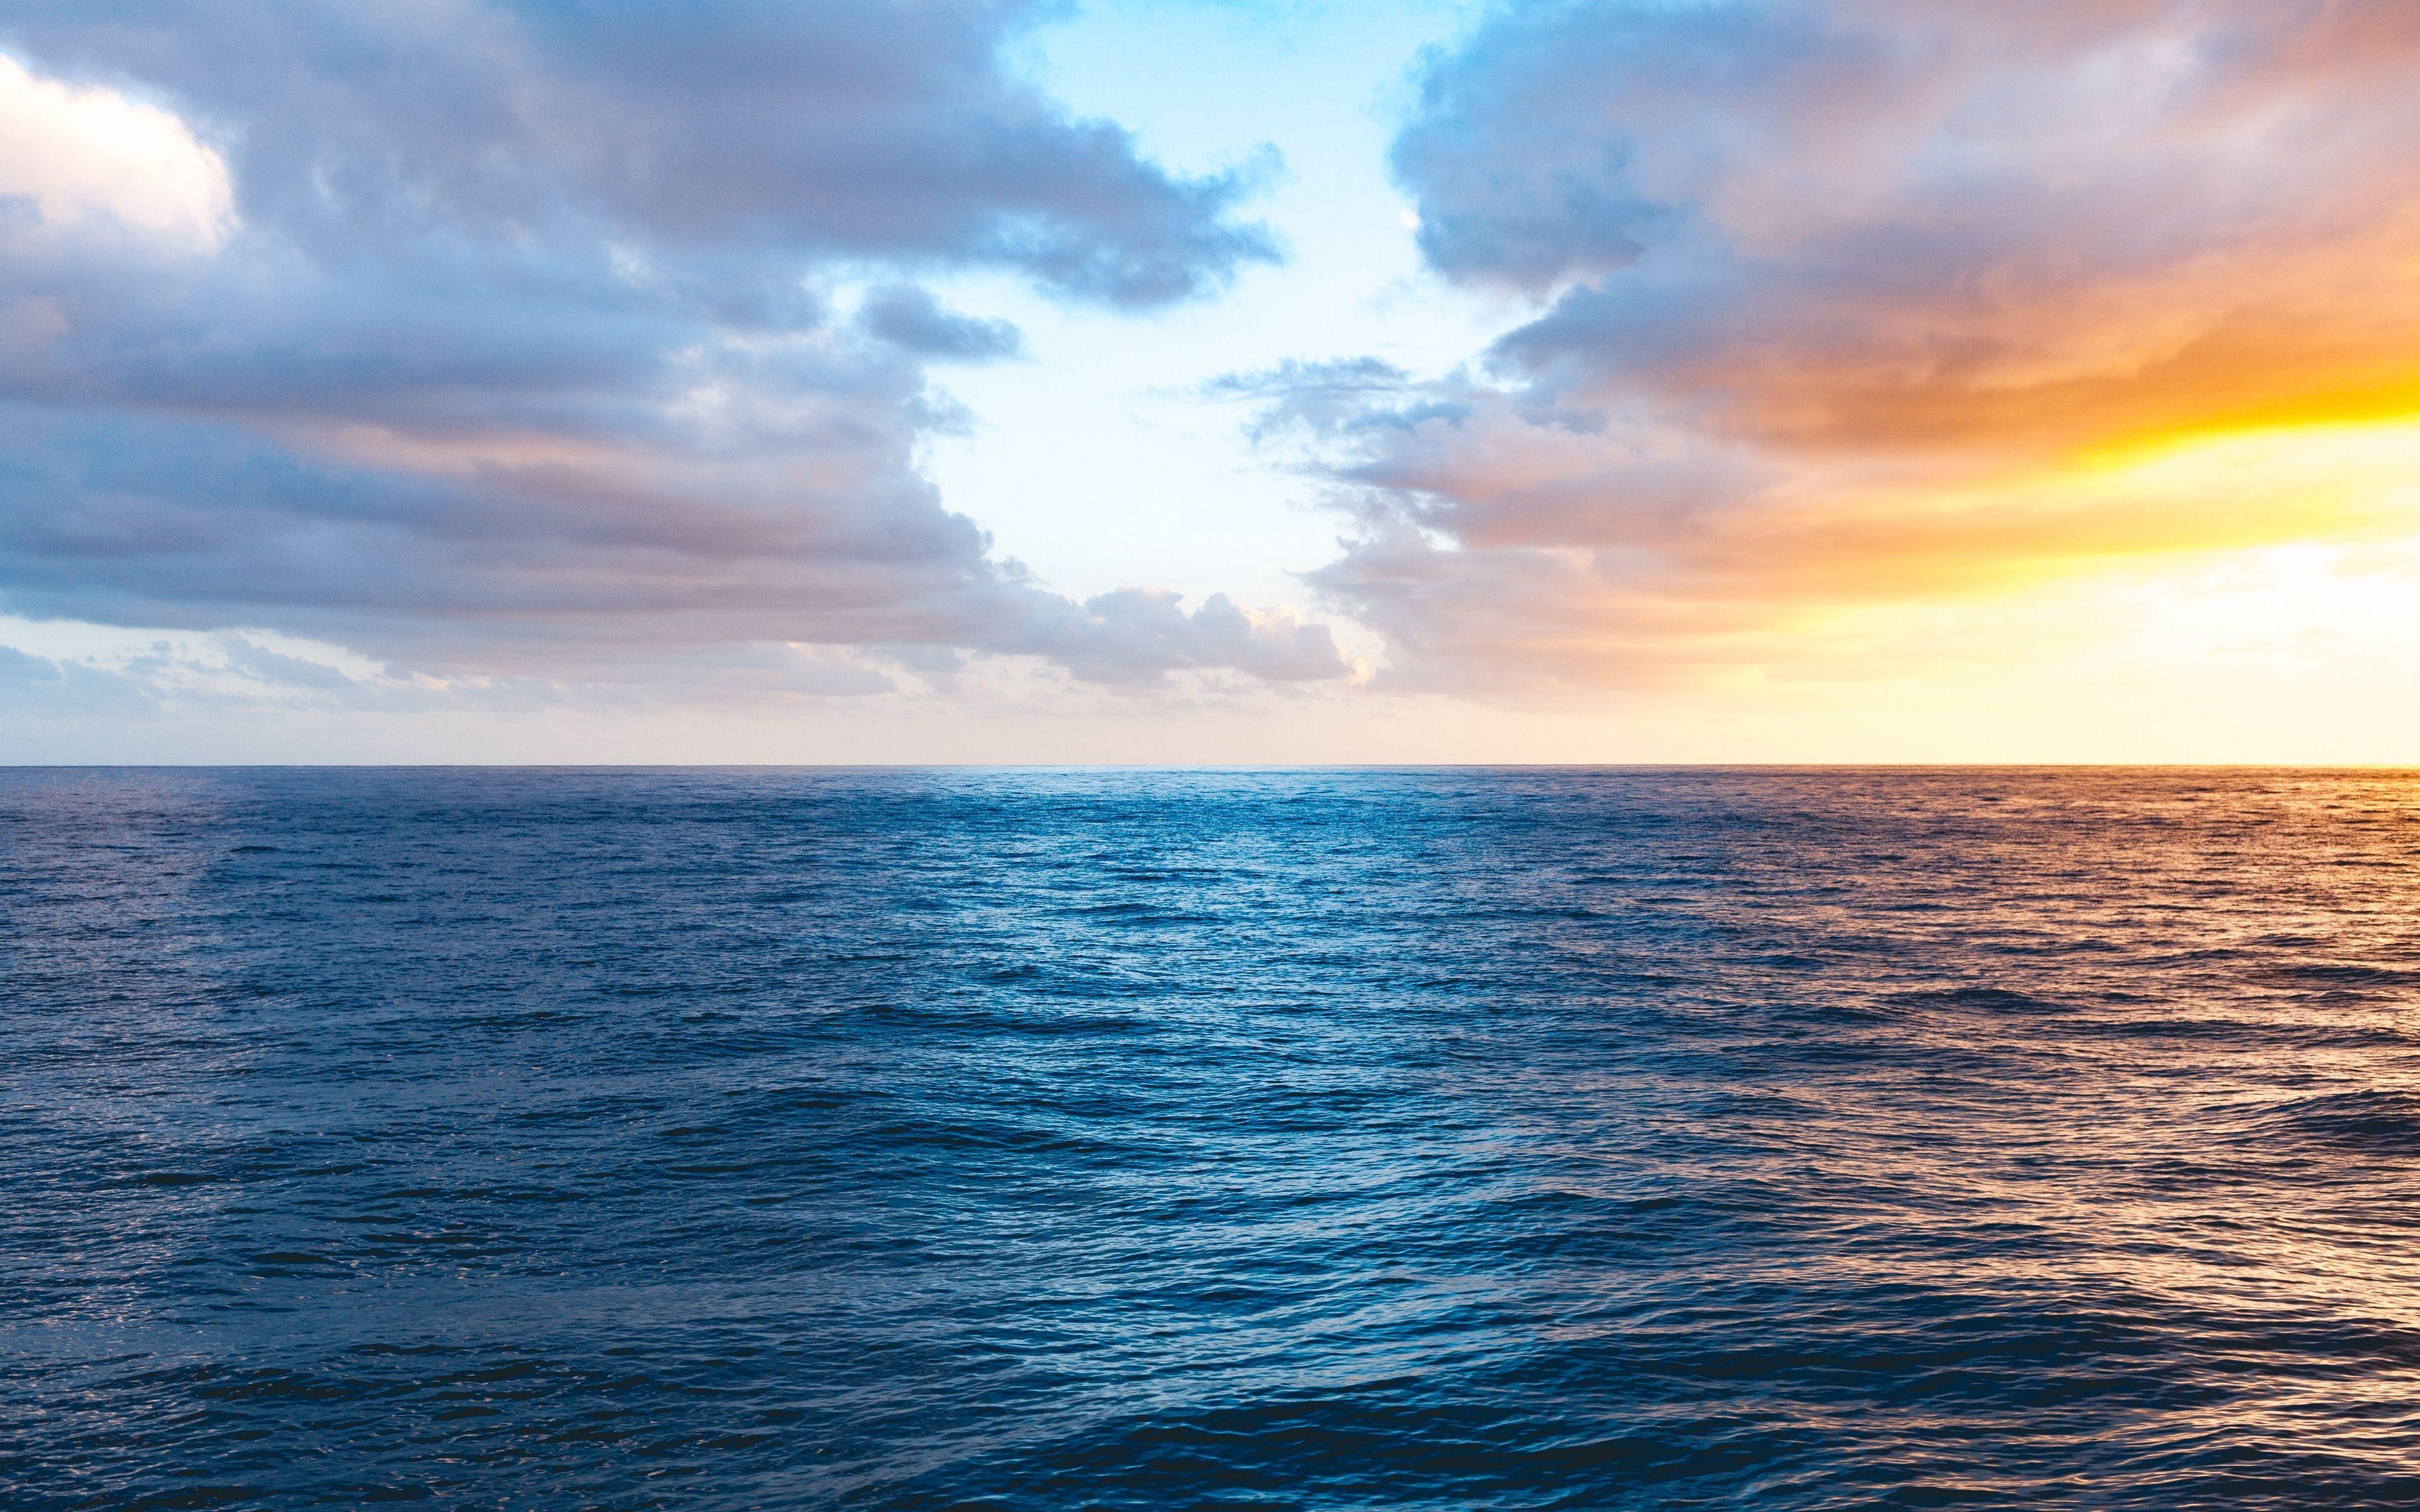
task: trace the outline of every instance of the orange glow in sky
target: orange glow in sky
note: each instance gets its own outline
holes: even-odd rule
[[[919,9],[919,36],[869,39],[812,7],[710,90],[651,49],[612,55],[481,4],[483,44],[330,9],[231,34],[45,10],[0,42],[0,759],[445,755],[559,760],[2108,760],[2420,763],[2420,8],[2386,0],[1940,5],[1928,0],[1577,0],[1577,4]]]

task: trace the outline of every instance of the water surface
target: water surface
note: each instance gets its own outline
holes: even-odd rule
[[[2313,1506],[2420,1503],[2420,778],[2269,772],[679,772],[250,770],[0,773],[0,1493],[10,1508],[353,1506],[392,1497],[465,1508]]]

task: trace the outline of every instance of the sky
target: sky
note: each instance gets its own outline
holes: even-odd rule
[[[196,8],[116,0],[0,0],[0,762],[2420,762],[2420,10],[2400,0],[1579,0],[1575,3],[917,0],[555,5],[535,0],[281,0]]]

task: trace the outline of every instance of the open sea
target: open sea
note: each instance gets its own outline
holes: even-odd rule
[[[0,771],[0,1504],[9,1508],[2305,1508],[2420,1505],[2420,774],[2191,770],[241,770]]]

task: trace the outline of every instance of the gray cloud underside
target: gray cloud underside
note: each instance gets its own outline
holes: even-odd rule
[[[1082,606],[1040,589],[939,498],[913,465],[920,438],[961,420],[922,364],[1016,356],[1015,328],[942,309],[908,279],[920,270],[999,266],[1072,298],[1141,306],[1200,294],[1271,250],[1264,232],[1233,219],[1237,182],[1168,176],[1110,125],[1072,120],[1003,68],[1000,49],[1034,13],[1027,5],[577,7],[396,3],[183,8],[107,2],[9,7],[0,42],[39,70],[163,100],[226,157],[235,189],[235,228],[215,250],[171,247],[104,221],[54,227],[21,200],[0,210],[0,600],[18,612],[192,628],[242,624],[314,635],[439,670],[602,675],[692,648],[783,641],[1045,656],[1093,680],[1143,685],[1192,667],[1292,681],[1344,672],[1325,628],[1253,617],[1218,598],[1187,614],[1167,594],[1113,594]],[[833,317],[827,289],[870,270],[887,274],[850,321]]]
[[[0,37],[56,71],[163,94],[230,155],[243,215],[341,255],[386,236],[449,231],[475,241],[573,228],[675,255],[771,255],[775,283],[801,252],[1009,266],[1082,297],[1145,304],[1201,291],[1241,261],[1272,255],[1265,232],[1224,218],[1240,188],[1232,178],[1178,179],[1144,162],[1114,125],[1073,120],[1002,67],[1001,47],[1045,8],[978,0],[812,5],[740,0],[676,7],[510,3],[505,0],[298,0],[233,7],[164,7],[137,0],[19,1],[0,22]]]
[[[608,469],[550,463],[484,467],[449,480],[306,458],[235,426],[11,409],[0,413],[0,487],[13,505],[0,519],[0,559],[17,611],[168,627],[270,626],[342,642],[411,665],[492,675],[599,677],[663,663],[672,650],[768,640],[901,650],[922,646],[1048,657],[1090,681],[1147,687],[1184,668],[1231,669],[1279,683],[1340,675],[1344,669],[1326,627],[1251,619],[1220,595],[1187,613],[1173,595],[1128,590],[1076,605],[988,556],[986,536],[903,466],[817,480],[833,459],[823,446],[783,450],[761,438],[725,454],[650,455]],[[896,409],[876,402],[868,429]]]

